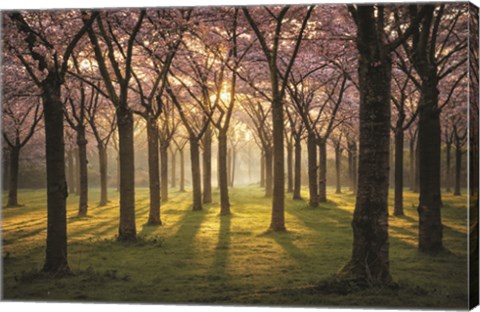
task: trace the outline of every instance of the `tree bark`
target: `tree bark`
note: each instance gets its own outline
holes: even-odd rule
[[[160,184],[161,198],[161,202],[164,203],[168,202],[168,148],[169,144],[166,142],[161,142],[160,145]]]
[[[395,133],[395,155],[394,166],[395,170],[394,198],[394,216],[400,216],[404,215],[403,206],[403,153],[404,137],[404,133],[401,125],[397,125]]]
[[[326,149],[326,140],[320,138],[319,145],[319,186],[319,192],[318,196],[319,198],[319,202],[327,202],[326,187],[326,180],[327,168],[326,163],[327,161],[326,156],[327,158]]]
[[[19,207],[17,193],[18,195],[18,182],[19,166],[20,146],[14,146],[10,148],[10,163],[9,184],[8,182],[9,189],[8,196],[7,207]]]
[[[287,141],[287,193],[292,193],[293,191],[293,142],[291,141]]]
[[[362,283],[390,284],[392,280],[389,270],[388,209],[389,150],[390,146],[390,102],[391,62],[389,54],[384,42],[383,29],[377,29],[379,18],[383,18],[383,14],[375,16],[375,7],[370,4],[356,8],[357,38],[357,47],[359,51],[359,64],[358,68],[360,97],[360,143],[358,177],[358,186],[355,209],[352,223],[353,233],[353,245],[351,261],[339,272],[353,278]]]
[[[88,183],[87,160],[87,151],[86,147],[87,145],[87,141],[85,135],[85,128],[83,125],[79,125],[77,131],[77,137],[79,168],[79,184],[80,188],[79,195],[79,205],[78,216],[86,216],[88,211]]]
[[[134,137],[133,116],[131,111],[124,105],[118,106],[116,110],[117,114],[117,118],[119,142],[119,156],[120,178],[120,219],[118,241],[131,241],[136,240],[135,206],[135,204],[134,152]]]
[[[295,154],[294,175],[294,182],[293,195],[293,199],[302,199],[301,194],[301,145],[301,141],[300,137],[296,137],[295,140]]]
[[[309,205],[312,207],[318,207],[317,171],[317,156],[316,141],[315,134],[312,132],[308,134],[307,140],[308,158],[309,192]]]
[[[47,192],[47,227],[46,256],[43,271],[55,273],[62,272],[69,272],[67,257],[67,231],[66,208],[66,199],[68,195],[65,172],[64,145],[64,125],[63,104],[61,100],[61,83],[49,75],[44,83],[42,97],[44,112],[46,152]]]
[[[419,249],[424,252],[433,253],[440,251],[444,248],[442,242],[443,230],[441,219],[440,163],[441,141],[440,119],[439,117],[440,111],[437,106],[438,100],[438,94],[436,78],[436,74],[431,71],[429,79],[424,80],[422,84],[422,93],[420,101],[418,131],[419,177],[419,189],[420,193],[418,210],[419,216]]]
[[[273,193],[273,187],[272,183],[273,177],[272,167],[273,163],[273,159],[272,150],[268,147],[265,151],[265,197],[271,197]]]
[[[220,130],[218,137],[218,159],[219,179],[220,199],[221,207],[220,211],[220,215],[230,215],[230,206],[228,188],[227,160],[227,136],[226,131]]]
[[[99,160],[100,182],[100,201],[99,206],[103,206],[107,205],[108,201],[108,193],[107,176],[108,162],[107,151],[107,147],[102,144],[98,145]]]
[[[336,147],[335,145],[335,160],[336,180],[336,194],[340,194],[342,193],[341,188],[341,155],[342,153],[341,148],[339,143]]]
[[[148,152],[148,162],[149,184],[150,205],[149,210],[149,215],[147,223],[150,225],[161,225],[161,220],[160,211],[161,207],[160,200],[164,200],[163,187],[162,188],[162,195],[160,192],[160,187],[165,183],[163,179],[163,171],[164,159],[161,159],[162,163],[162,180],[160,180],[159,169],[159,134],[158,127],[155,120],[153,119],[147,119],[147,130]],[[164,148],[160,146],[160,154],[163,155]]]
[[[212,167],[211,161],[212,155],[212,133],[211,126],[207,126],[207,128],[203,136],[203,153],[202,157],[203,161],[203,203],[212,203],[212,181],[211,183],[212,175],[212,171],[211,167]]]
[[[202,198],[201,183],[200,160],[200,149],[198,140],[196,138],[190,137],[190,147],[191,165],[192,181],[193,197],[193,201],[192,210],[195,211],[202,210]]]
[[[455,156],[456,154],[455,163],[455,179],[454,194],[452,195],[459,196],[461,195],[461,179],[462,159],[462,152],[460,144],[456,144],[455,149],[456,147],[456,151]]]
[[[278,93],[278,82],[276,79],[272,79],[272,112],[273,134],[273,189],[272,212],[270,229],[274,231],[285,231],[284,208],[285,193],[284,160],[284,116],[282,99]],[[267,169],[269,166],[267,162]]]

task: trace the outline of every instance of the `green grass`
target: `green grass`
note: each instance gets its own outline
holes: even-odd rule
[[[195,212],[190,211],[191,194],[171,190],[169,202],[162,205],[162,227],[145,226],[148,215],[148,189],[136,189],[136,206],[138,243],[116,243],[119,210],[116,192],[110,191],[111,201],[107,207],[97,207],[98,189],[91,189],[88,218],[76,218],[78,197],[69,196],[68,204],[69,264],[75,275],[56,279],[36,273],[41,269],[44,258],[46,227],[45,190],[22,190],[19,194],[20,202],[25,206],[18,208],[3,208],[2,228],[4,267],[3,283],[4,299],[15,300],[83,301],[119,302],[208,303],[304,306],[315,305],[398,307],[434,307],[467,308],[467,218],[466,197],[443,196],[444,244],[452,253],[438,256],[422,255],[417,250],[418,219],[415,206],[419,195],[405,192],[405,217],[389,217],[391,273],[400,286],[394,289],[373,288],[344,294],[319,290],[317,284],[333,275],[350,258],[352,239],[351,222],[354,200],[352,193],[337,195],[329,188],[329,202],[316,209],[308,207],[307,201],[293,201],[288,193],[286,204],[286,233],[266,233],[270,220],[271,199],[265,199],[260,188],[254,186],[231,189],[232,217],[219,217],[218,191],[214,192],[214,203],[205,206],[203,211]]]

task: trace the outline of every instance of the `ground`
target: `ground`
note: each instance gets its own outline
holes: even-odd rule
[[[146,226],[148,214],[148,189],[136,189],[138,243],[120,243],[115,241],[119,212],[117,194],[114,190],[108,191],[112,200],[107,207],[97,207],[99,189],[91,189],[88,217],[76,218],[78,197],[70,196],[68,204],[69,265],[75,275],[58,278],[38,274],[44,259],[46,224],[45,190],[20,190],[19,199],[24,206],[19,208],[3,208],[2,225],[3,251],[3,298],[8,300],[89,301],[107,302],[198,303],[302,306],[346,306],[467,308],[467,212],[465,196],[443,195],[444,244],[450,252],[434,256],[420,254],[417,250],[418,217],[416,212],[417,194],[405,192],[405,217],[389,217],[391,274],[399,286],[385,289],[377,288],[356,291],[319,287],[346,263],[351,253],[352,236],[351,225],[354,197],[349,191],[339,195],[329,188],[329,201],[318,208],[309,208],[307,200],[291,200],[291,194],[287,194],[286,207],[286,233],[267,233],[270,220],[271,200],[264,198],[262,190],[254,185],[231,189],[232,217],[219,217],[219,191],[214,191],[214,203],[205,206],[203,211],[191,212],[191,194],[170,190],[170,201],[162,206],[162,227]],[[306,189],[302,195],[307,198]]]

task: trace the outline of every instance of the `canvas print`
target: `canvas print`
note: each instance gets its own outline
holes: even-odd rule
[[[121,8],[99,9],[11,10],[2,12],[2,221],[2,301],[83,302],[273,306],[468,309],[478,305],[478,9],[468,2],[447,3],[331,4]]]

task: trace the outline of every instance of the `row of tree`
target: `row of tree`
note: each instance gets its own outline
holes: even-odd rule
[[[107,147],[112,144],[118,153],[120,216],[118,239],[124,241],[136,240],[134,146],[137,122],[145,126],[147,139],[150,203],[149,224],[161,224],[160,204],[168,198],[168,148],[174,141],[181,153],[188,142],[191,162],[192,210],[202,210],[202,204],[212,202],[212,142],[217,139],[218,184],[220,191],[220,216],[230,214],[229,186],[233,179],[231,143],[253,139],[260,149],[261,184],[272,199],[271,231],[285,231],[285,188],[300,200],[302,143],[306,141],[307,152],[309,205],[315,208],[327,200],[327,144],[334,150],[337,179],[337,192],[341,192],[340,173],[342,150],[348,153],[348,174],[357,198],[353,221],[354,243],[352,259],[341,272],[386,283],[391,280],[388,261],[388,207],[389,165],[394,164],[393,177],[395,196],[394,215],[403,215],[404,140],[407,132],[410,144],[410,187],[419,191],[419,249],[427,253],[443,250],[441,214],[440,166],[442,139],[446,150],[446,187],[450,189],[451,147],[456,151],[456,193],[460,194],[462,152],[467,138],[468,50],[468,26],[473,14],[469,5],[442,4],[397,6],[278,6],[272,7],[121,10],[110,11],[8,12],[4,19],[4,137],[10,149],[12,178],[18,171],[18,155],[40,124],[45,128],[48,207],[47,253],[44,271],[68,271],[66,235],[66,201],[68,185],[65,170],[73,167],[72,155],[64,152],[65,132],[74,134],[78,151],[79,191],[79,215],[86,215],[88,210],[87,147],[88,138],[94,138],[98,149],[102,188],[101,205],[107,202]],[[16,180],[11,178],[9,206],[17,204]]]

